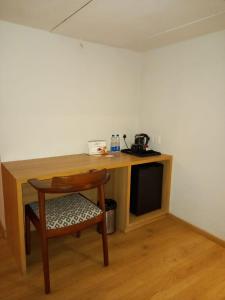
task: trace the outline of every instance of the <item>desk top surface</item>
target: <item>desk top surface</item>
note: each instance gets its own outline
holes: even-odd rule
[[[114,153],[113,157],[101,156],[91,156],[87,154],[79,154],[62,156],[43,158],[34,159],[26,160],[14,161],[2,163],[3,167],[7,169],[13,176],[18,182],[22,183],[26,182],[29,178],[36,178],[43,179],[50,178],[54,176],[62,176],[80,173],[85,172],[91,169],[111,169],[130,166],[132,165],[152,162],[163,161],[172,159],[171,155],[164,154],[156,156],[144,157],[138,157],[126,154],[120,153]]]

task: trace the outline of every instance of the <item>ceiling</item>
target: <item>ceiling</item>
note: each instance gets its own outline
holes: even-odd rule
[[[225,0],[65,0],[0,0],[0,19],[11,22],[45,30],[83,40],[139,51],[145,51],[149,49],[159,47],[215,31],[225,30]]]

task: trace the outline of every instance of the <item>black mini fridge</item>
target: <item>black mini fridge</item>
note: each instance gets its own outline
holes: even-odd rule
[[[131,183],[130,206],[130,212],[138,216],[161,208],[162,196],[162,191],[163,169],[163,164],[157,163],[149,163],[145,164],[132,166],[131,175]]]

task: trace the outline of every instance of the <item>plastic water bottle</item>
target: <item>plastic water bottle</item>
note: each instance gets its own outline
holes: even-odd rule
[[[120,149],[120,137],[118,133],[116,136],[116,151],[118,151],[119,153]]]
[[[116,138],[114,134],[113,134],[111,138],[111,152],[115,152],[116,150]]]

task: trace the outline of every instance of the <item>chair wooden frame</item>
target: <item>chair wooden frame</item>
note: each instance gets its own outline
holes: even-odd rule
[[[48,239],[54,237],[60,236],[73,233],[77,233],[77,237],[80,235],[80,231],[95,224],[99,224],[101,230],[102,236],[103,250],[104,264],[106,267],[109,263],[108,252],[108,246],[106,230],[105,202],[104,187],[105,183],[109,180],[109,174],[106,169],[104,169],[99,171],[93,170],[87,173],[60,177],[55,177],[50,180],[45,180],[31,179],[27,181],[37,190],[38,196],[39,218],[37,216],[31,208],[28,203],[25,207],[25,221],[26,253],[30,254],[31,249],[30,222],[32,222],[40,236],[41,240],[42,257],[43,263],[44,280],[45,292],[46,294],[50,293],[49,260],[48,253]],[[47,229],[46,225],[45,202],[45,194],[48,193],[52,194],[80,192],[91,189],[97,188],[99,207],[102,211],[102,213],[92,218],[80,223],[61,228],[53,229]]]

